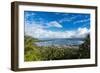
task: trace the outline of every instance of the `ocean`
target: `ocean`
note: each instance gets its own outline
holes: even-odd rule
[[[84,39],[76,38],[66,38],[68,39],[64,38],[61,38],[57,39],[42,39],[38,42],[36,42],[34,43],[38,46],[64,46],[62,45],[71,46],[77,46],[82,44],[83,42],[84,44]]]

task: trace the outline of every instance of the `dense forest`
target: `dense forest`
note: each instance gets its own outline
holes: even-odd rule
[[[81,59],[85,58],[83,59],[90,58],[90,36],[89,35],[84,39],[84,43],[80,45],[79,44],[79,49],[74,49],[76,48],[72,49],[74,48],[59,48],[55,46],[49,47],[51,46],[38,46],[34,43],[39,41],[40,40],[30,37],[31,36],[26,36],[25,34],[24,39],[24,45],[25,47],[24,52],[25,50],[24,55],[25,55],[24,58],[25,61],[39,61],[52,60],[56,60],[71,59]]]

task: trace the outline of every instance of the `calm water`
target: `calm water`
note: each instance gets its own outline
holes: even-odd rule
[[[85,42],[84,41],[83,39],[53,39],[51,40],[44,40],[43,42],[43,40],[40,42],[38,42],[34,43],[38,46],[52,46],[52,45],[56,46],[59,45],[57,46],[68,45],[79,45]]]

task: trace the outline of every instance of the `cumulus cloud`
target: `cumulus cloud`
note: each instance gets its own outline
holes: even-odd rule
[[[85,28],[78,28],[75,34],[73,35],[77,35],[74,37],[79,38],[83,38],[87,36],[88,33],[89,35],[90,31],[90,30],[84,27]]]
[[[53,22],[50,22],[49,21],[48,26],[53,27],[62,28],[62,25],[60,24],[56,21],[51,21]]]
[[[25,34],[36,38],[83,38],[87,36],[87,33],[88,35],[90,31],[88,30],[90,29],[84,28],[79,28],[75,30],[71,30],[61,31],[57,31],[47,30],[43,28],[40,26],[35,26],[39,24],[32,24],[30,25],[25,25]]]

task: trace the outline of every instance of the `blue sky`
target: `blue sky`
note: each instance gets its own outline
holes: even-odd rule
[[[24,16],[25,30],[25,34],[36,38],[82,38],[86,37],[87,34],[89,34],[90,28],[90,14],[74,13],[68,13],[52,12],[47,12],[31,11],[24,11]]]

